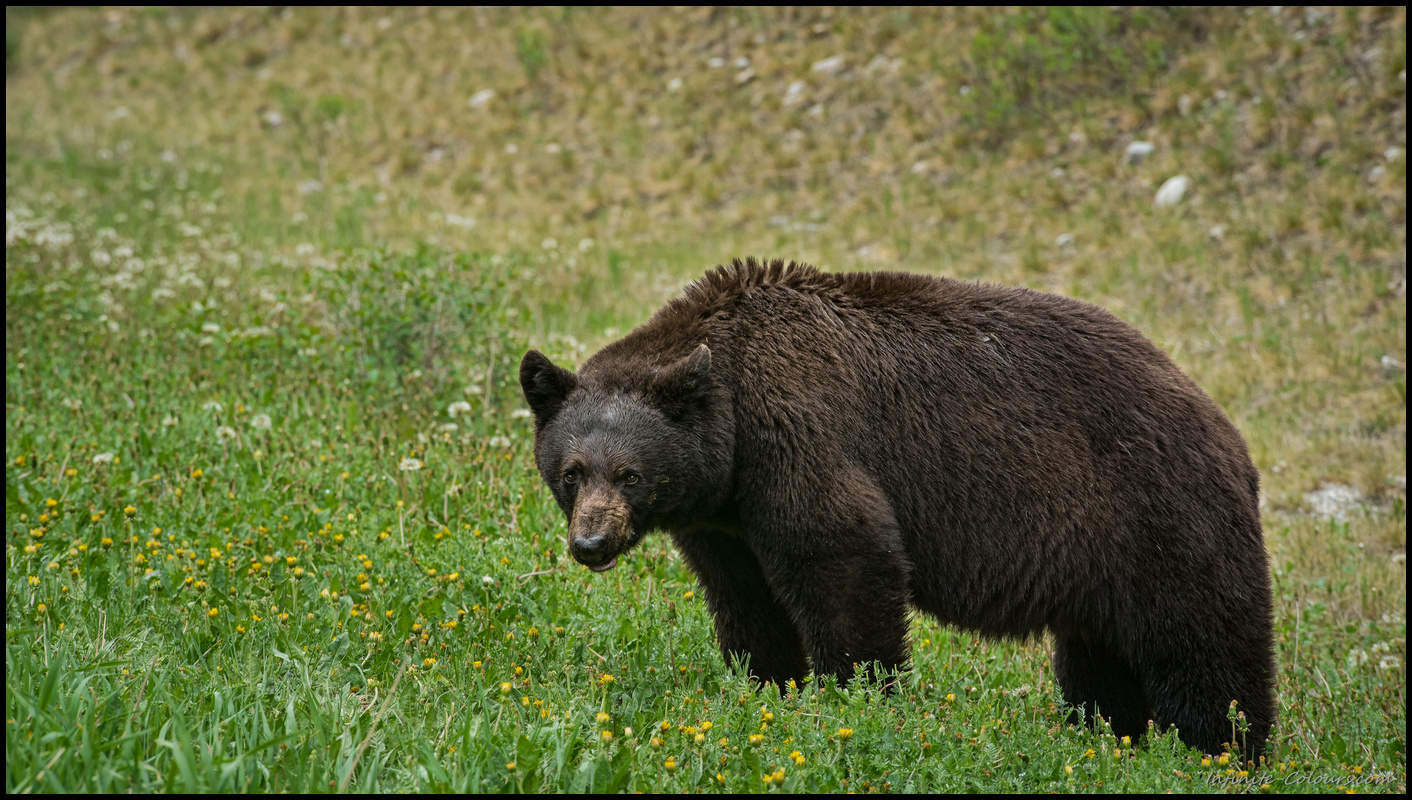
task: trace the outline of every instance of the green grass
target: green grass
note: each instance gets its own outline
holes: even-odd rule
[[[1030,286],[1098,302],[1143,329],[1207,389],[1245,434],[1262,477],[1277,608],[1280,720],[1250,788],[1406,791],[1406,202],[1405,125],[1405,10],[1164,12],[672,11],[73,11],[6,12],[6,791],[782,791],[1201,791],[1237,773],[1158,734],[1133,748],[1104,733],[1066,727],[1044,640],[993,643],[917,618],[912,667],[897,694],[805,684],[783,697],[724,667],[693,579],[662,536],[650,539],[611,573],[593,576],[566,557],[562,516],[534,472],[515,368],[530,345],[572,364],[637,323],[707,266],[743,254],[804,258],[829,269],[900,268]],[[1350,487],[1360,502],[1336,518],[1315,513],[1308,493],[1329,483]],[[1153,209],[1155,188],[1176,173],[1191,175],[1194,190],[1177,209]],[[1145,162],[1123,164],[1122,147],[1135,138],[1159,145]],[[840,53],[846,66],[831,76],[810,65]],[[496,95],[478,110],[466,100],[487,87]]]

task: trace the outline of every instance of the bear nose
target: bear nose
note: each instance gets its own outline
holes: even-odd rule
[[[575,559],[587,565],[593,566],[603,563],[611,554],[611,543],[608,536],[600,534],[588,534],[575,537],[571,549]]]

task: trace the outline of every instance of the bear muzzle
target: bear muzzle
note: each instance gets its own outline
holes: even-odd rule
[[[569,541],[570,551],[575,560],[597,572],[606,571],[616,566],[618,556],[630,540],[630,509],[614,492],[603,492],[580,497],[574,508],[569,527]]]

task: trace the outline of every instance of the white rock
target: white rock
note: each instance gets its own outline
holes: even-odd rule
[[[1151,142],[1141,141],[1134,141],[1127,146],[1125,153],[1125,158],[1128,164],[1138,164],[1155,150],[1155,146]]]
[[[796,104],[803,99],[803,95],[807,85],[802,81],[794,81],[788,85],[782,101],[785,106],[791,106]]]
[[[811,67],[812,72],[834,75],[841,71],[846,63],[843,55],[835,55],[828,58],[817,61]]]
[[[1162,184],[1154,198],[1154,205],[1158,207],[1168,207],[1178,205],[1191,185],[1191,181],[1187,176],[1179,175],[1170,178]]]
[[[493,89],[484,89],[475,93],[469,98],[468,103],[470,108],[478,110],[485,108],[494,97],[496,93]]]
[[[1363,495],[1354,487],[1333,483],[1325,483],[1317,490],[1306,493],[1303,497],[1317,515],[1342,521],[1347,521],[1349,512],[1362,506]]]
[[[707,60],[707,66],[711,68],[719,68],[724,67],[726,63],[725,59],[718,57],[713,57]]]

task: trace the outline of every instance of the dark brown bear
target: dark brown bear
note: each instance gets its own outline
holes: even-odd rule
[[[590,358],[576,376],[532,349],[522,361],[519,377],[536,422],[535,462],[568,519],[572,556],[596,571],[608,570],[651,529],[666,529],[703,586],[726,660],[748,659],[752,675],[782,685],[813,670],[847,682],[860,664],[899,668],[907,658],[908,604],[951,624],[993,636],[1022,637],[1049,629],[1055,638],[1054,667],[1066,700],[1090,718],[1101,712],[1119,737],[1176,724],[1184,742],[1214,754],[1233,738],[1227,709],[1234,700],[1250,724],[1241,746],[1248,759],[1259,757],[1275,717],[1270,578],[1258,509],[1258,477],[1241,436],[1212,400],[1139,332],[1099,307],[1057,295],[901,273],[824,274],[809,266],[749,261],[712,270],[638,328]]]

